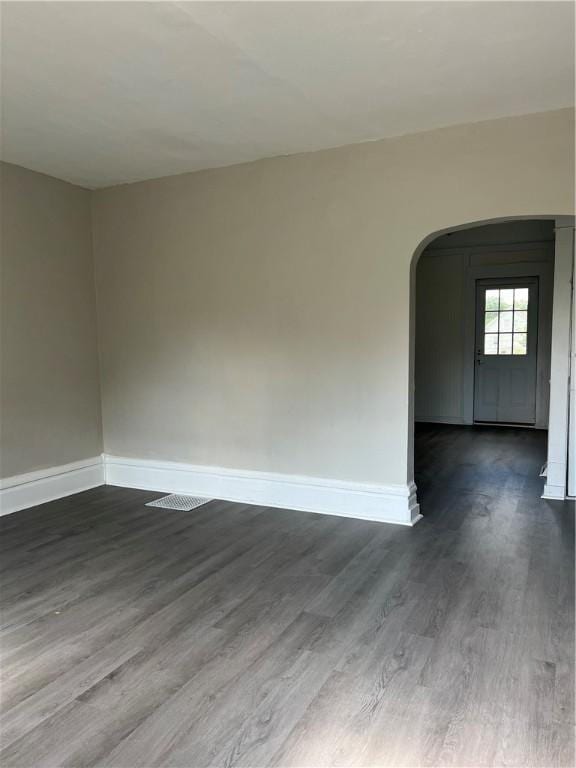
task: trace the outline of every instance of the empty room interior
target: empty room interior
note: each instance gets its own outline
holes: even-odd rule
[[[0,763],[7,768],[329,768],[464,768],[491,767],[572,768],[574,764],[574,499],[576,495],[576,369],[574,97],[575,4],[567,2],[88,2],[0,2],[1,25],[0,652]]]

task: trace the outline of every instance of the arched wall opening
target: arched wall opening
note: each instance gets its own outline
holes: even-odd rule
[[[511,225],[524,222],[550,222],[554,233],[552,268],[549,275],[550,285],[550,348],[547,353],[550,362],[549,375],[550,384],[549,397],[546,401],[545,423],[548,428],[547,475],[543,493],[543,498],[564,499],[570,494],[569,467],[575,461],[573,439],[571,446],[569,439],[569,420],[574,418],[574,403],[570,415],[570,382],[571,339],[574,335],[574,304],[572,294],[572,282],[574,271],[574,217],[546,215],[533,216],[512,216],[473,221],[441,229],[431,233],[420,242],[412,257],[410,268],[410,326],[409,381],[408,458],[408,480],[411,488],[417,493],[414,475],[414,449],[415,409],[417,268],[423,253],[441,238],[468,230],[478,230],[495,225]],[[469,360],[468,365],[474,377],[474,363]],[[474,330],[472,330],[472,345],[474,345]],[[473,419],[463,423],[474,424]],[[469,397],[473,393],[468,387]]]

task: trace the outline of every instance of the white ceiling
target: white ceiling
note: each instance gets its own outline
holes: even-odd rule
[[[574,103],[574,5],[570,2],[196,2],[11,2],[2,4],[2,45],[3,159],[88,187],[102,186],[409,133],[447,125],[560,108]]]

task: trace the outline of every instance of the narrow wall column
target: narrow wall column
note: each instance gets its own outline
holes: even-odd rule
[[[548,446],[547,479],[542,498],[553,499],[564,499],[566,495],[568,444],[570,337],[574,240],[574,229],[573,220],[569,225],[558,219],[556,230],[552,333],[550,396],[550,408]]]

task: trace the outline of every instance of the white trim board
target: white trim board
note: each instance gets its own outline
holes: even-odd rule
[[[551,375],[550,380],[550,411],[547,462],[548,466],[547,481],[543,494],[543,498],[556,499],[566,498],[568,473],[569,427],[570,350],[572,296],[573,292],[574,252],[574,218],[569,221],[557,220],[556,227],[553,312],[552,323]]]
[[[238,502],[411,526],[421,519],[414,486],[391,485],[387,486],[327,479],[231,469],[103,455],[89,459],[11,477],[0,480],[0,515],[4,515],[61,498],[105,484],[170,493],[182,493]]]
[[[421,518],[417,502],[415,485],[379,485],[282,474],[251,471],[103,455],[106,483],[111,485],[170,493],[179,493],[251,504],[412,526]]]
[[[546,483],[544,487],[543,492],[541,498],[548,500],[554,500],[563,501],[568,498],[565,492],[565,486],[561,485],[554,485]]]
[[[99,486],[104,484],[104,469],[102,456],[87,459],[15,476],[0,480],[0,515],[4,515],[51,501]]]

